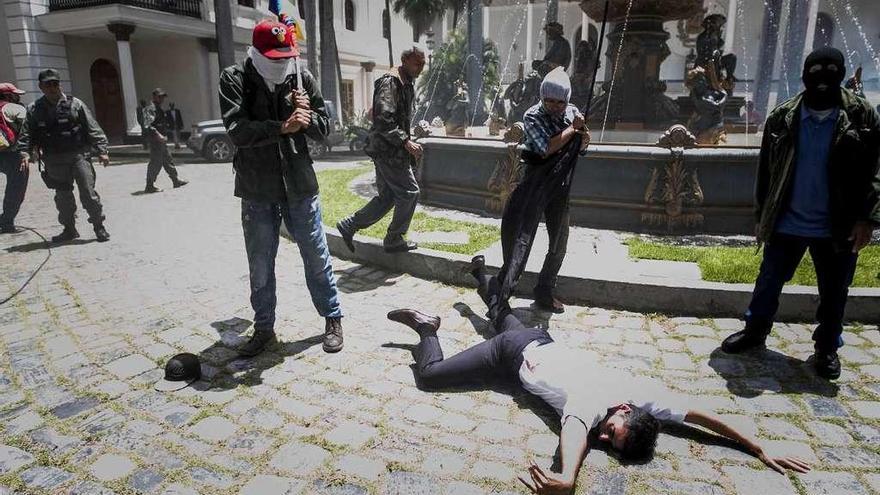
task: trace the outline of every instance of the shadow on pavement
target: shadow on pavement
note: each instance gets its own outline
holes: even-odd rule
[[[717,348],[710,354],[708,365],[727,381],[726,385],[729,392],[739,397],[750,398],[759,396],[766,392],[789,394],[812,394],[827,397],[836,397],[840,388],[837,384],[817,376],[813,367],[812,359],[805,361],[768,349],[759,350],[735,355],[728,354]]]
[[[199,353],[199,358],[202,363],[218,369],[217,373],[210,377],[210,389],[233,389],[239,386],[252,386],[262,384],[262,372],[283,363],[286,358],[297,355],[314,346],[323,343],[323,333],[292,342],[279,342],[267,348],[263,353],[251,358],[239,357],[236,347],[248,339],[242,335],[251,325],[252,321],[235,317],[211,323],[211,327],[217,330],[221,339]]]
[[[365,276],[355,274],[359,270],[363,270],[363,267],[357,266],[341,271],[336,272],[337,280],[337,288],[342,292],[347,294],[370,291],[382,287],[392,286],[396,283],[390,280],[390,279],[399,277],[400,273],[389,273],[382,270],[373,272]]]
[[[97,241],[93,238],[91,239],[76,239],[71,241],[56,243],[49,242],[48,244],[41,240],[21,245],[9,247],[4,250],[10,253],[25,253],[47,248],[49,247],[56,249],[64,246],[90,244]]]

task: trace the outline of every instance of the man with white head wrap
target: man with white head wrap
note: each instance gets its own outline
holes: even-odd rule
[[[522,159],[525,164],[525,176],[510,197],[504,211],[501,234],[504,264],[492,283],[498,286],[497,294],[503,304],[490,307],[502,307],[514,289],[527,261],[536,230],[541,218],[545,219],[550,241],[549,249],[534,292],[536,306],[558,313],[564,312],[564,306],[552,295],[566,251],[569,228],[569,200],[572,172],[580,154],[584,152],[591,139],[584,118],[576,107],[570,104],[571,86],[568,76],[560,66],[546,74],[540,88],[541,101],[527,110],[523,118],[526,137],[522,145]],[[494,319],[497,315],[489,314]]]

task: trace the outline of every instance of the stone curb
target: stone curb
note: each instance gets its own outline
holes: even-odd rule
[[[559,275],[556,295],[566,303],[646,313],[660,313],[672,316],[717,317],[741,318],[750,300],[753,286],[749,284],[728,284],[712,282],[699,282],[693,285],[661,285],[645,280],[610,280],[588,279]],[[422,248],[412,252],[391,254],[385,253],[380,240],[369,240],[362,236],[354,236],[355,252],[350,252],[336,229],[325,225],[328,243],[332,256],[457,286],[477,287],[467,269],[472,259],[468,256]],[[815,287],[793,286],[785,289],[781,297],[777,320],[799,322],[814,321],[818,300],[818,293]],[[868,324],[880,323],[880,289],[859,288],[850,290],[846,314],[847,320]],[[517,295],[531,298],[531,290],[537,282],[537,272],[526,271],[518,285]],[[490,272],[497,272],[499,267],[486,263]]]

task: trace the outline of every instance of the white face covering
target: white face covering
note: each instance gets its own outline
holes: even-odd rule
[[[291,74],[295,74],[297,69],[294,58],[276,60],[270,59],[264,56],[252,46],[248,48],[248,55],[257,71],[263,78],[270,90],[274,91],[275,85],[283,83],[286,78]]]

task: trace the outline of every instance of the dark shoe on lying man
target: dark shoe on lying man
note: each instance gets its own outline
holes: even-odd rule
[[[400,309],[391,311],[387,315],[388,319],[405,325],[411,328],[421,335],[425,333],[431,333],[436,332],[439,328],[441,320],[440,317],[428,315],[412,309]]]

